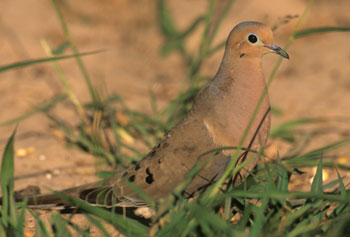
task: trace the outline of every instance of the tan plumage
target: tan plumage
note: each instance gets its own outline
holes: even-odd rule
[[[130,187],[123,182],[123,178],[131,182],[140,188],[149,196],[156,200],[166,196],[182,181],[184,177],[195,164],[199,156],[208,151],[227,146],[237,146],[262,93],[266,86],[261,65],[261,56],[267,53],[276,53],[288,59],[288,54],[280,48],[274,44],[273,32],[268,27],[261,23],[255,22],[244,22],[237,25],[231,32],[228,38],[222,62],[216,75],[197,97],[188,115],[165,135],[156,147],[136,165],[129,169],[117,174],[106,180],[97,183],[64,190],[63,193],[86,201],[93,204],[112,206],[141,206],[145,204]],[[201,190],[220,177],[235,150],[223,150],[217,154],[213,160],[195,177],[185,191],[185,196],[190,196],[195,192]],[[266,144],[270,126],[269,103],[268,95],[266,95],[249,132],[243,147],[247,148],[250,144],[252,150],[259,150],[260,145],[264,146]],[[65,205],[66,203],[53,195],[39,195],[29,198],[29,205],[36,205],[59,204]],[[256,163],[256,160],[239,173],[243,179]],[[201,158],[200,163],[205,162],[213,154],[207,154]]]

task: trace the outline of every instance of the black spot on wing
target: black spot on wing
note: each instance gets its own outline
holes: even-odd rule
[[[150,152],[149,156],[150,154],[150,157],[153,157],[156,153],[156,149],[154,149]]]
[[[128,181],[130,182],[134,182],[135,178],[135,175],[133,175],[129,177]]]
[[[148,167],[147,169],[146,167],[146,174],[148,175],[145,179],[146,183],[150,184],[153,183],[154,180],[153,175]]]

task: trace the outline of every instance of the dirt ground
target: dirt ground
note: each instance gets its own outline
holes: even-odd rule
[[[155,1],[139,0],[108,0],[90,1],[62,1],[61,6],[74,40],[80,51],[107,49],[105,53],[84,57],[84,61],[95,84],[109,94],[115,93],[121,95],[132,109],[150,113],[149,90],[154,89],[161,106],[176,96],[186,72],[185,67],[179,56],[174,54],[166,58],[160,56],[160,50],[163,40],[157,21]],[[337,32],[310,36],[294,40],[288,51],[291,60],[284,60],[269,91],[272,105],[284,111],[282,115],[273,117],[272,125],[299,118],[313,118],[317,117],[330,118],[341,117],[345,120],[319,124],[321,130],[331,128],[329,132],[317,137],[310,145],[310,149],[350,136],[350,34],[346,32]],[[29,148],[30,154],[23,156],[16,156],[15,163],[16,189],[25,188],[28,184],[39,185],[44,191],[47,186],[58,190],[94,181],[96,179],[95,158],[75,148],[68,148],[64,143],[58,131],[44,115],[37,114],[20,122],[17,133],[16,150]],[[44,0],[1,0],[0,5],[0,65],[28,59],[46,57],[40,42],[45,39],[53,48],[64,41],[64,36],[50,1]],[[64,90],[51,64],[49,63],[0,73],[0,123],[29,111],[35,106],[47,101]],[[236,0],[217,35],[216,42],[224,40],[233,26],[242,21],[249,20],[261,21],[272,27],[287,15],[301,15],[307,4],[307,0],[273,0],[269,1],[247,0]],[[331,1],[319,0],[314,5],[302,24],[301,28],[350,25],[350,2],[346,0]],[[183,29],[188,26],[193,19],[206,10],[208,0],[170,0],[170,6],[179,27]],[[90,100],[86,87],[74,61],[67,60],[60,63],[69,82],[83,103]],[[278,28],[275,32],[276,43],[284,46],[297,21],[294,19]],[[210,57],[203,67],[207,74],[213,76],[218,68],[223,52],[222,50]],[[58,116],[75,122],[75,115],[66,103],[56,107],[54,113]],[[0,153],[16,125],[0,127]],[[309,189],[311,171],[294,181],[293,189]],[[263,61],[265,76],[269,75],[277,59],[276,55],[267,55]],[[198,40],[201,33],[199,29],[188,42],[188,46],[194,50],[198,47]],[[337,154],[337,158],[346,157],[350,163],[350,149]],[[273,150],[279,149],[280,142],[271,145]],[[344,177],[350,177],[350,173],[343,172]]]

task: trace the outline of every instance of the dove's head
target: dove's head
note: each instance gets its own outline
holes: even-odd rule
[[[243,22],[234,27],[229,36],[227,43],[227,50],[233,50],[234,54],[235,55],[241,58],[260,57],[265,54],[270,53],[275,53],[280,55],[285,58],[289,59],[287,52],[282,49],[277,45],[274,44],[274,37],[272,32],[270,28],[264,24],[259,22],[247,21],[248,22]]]

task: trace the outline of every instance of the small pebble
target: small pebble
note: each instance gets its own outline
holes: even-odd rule
[[[50,173],[46,173],[45,175],[46,179],[50,179],[48,180],[52,179],[52,174]]]
[[[16,155],[19,157],[25,157],[27,154],[27,150],[23,148],[21,148],[16,151]]]
[[[54,175],[59,175],[60,174],[60,170],[58,169],[54,169],[53,172]]]
[[[350,157],[345,157],[347,156],[339,158],[338,157],[337,162],[340,164],[349,164],[350,162]]]
[[[35,147],[31,146],[32,147],[24,148],[20,148],[16,151],[16,155],[19,157],[24,157],[34,152],[35,151]]]
[[[35,152],[35,147],[32,146],[27,148],[27,153],[29,154]]]

